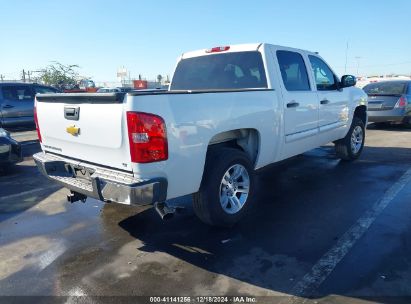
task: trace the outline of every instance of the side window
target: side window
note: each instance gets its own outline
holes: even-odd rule
[[[309,59],[314,73],[314,77],[316,82],[317,90],[322,91],[333,90],[338,90],[336,78],[332,71],[331,70],[325,62],[319,58],[315,56],[309,55]]]
[[[32,100],[34,97],[31,88],[28,86],[3,86],[2,89],[3,98],[5,99],[18,101],[19,100]]]
[[[288,91],[309,91],[310,88],[307,71],[303,58],[299,53],[288,51],[277,51],[277,58],[278,60],[282,78],[284,85]]]
[[[49,87],[45,87],[37,86],[34,88],[35,90],[36,95],[38,93],[42,94],[49,93],[56,93],[57,91],[56,89]]]

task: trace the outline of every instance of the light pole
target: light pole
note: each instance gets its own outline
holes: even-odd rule
[[[357,61],[357,71],[356,75],[358,78],[359,74],[358,76],[359,72],[359,67],[360,63],[359,60],[363,57],[357,56],[355,58]]]
[[[345,65],[344,74],[346,74],[347,67],[348,53],[348,47],[349,49],[348,40],[346,44],[345,60]]]

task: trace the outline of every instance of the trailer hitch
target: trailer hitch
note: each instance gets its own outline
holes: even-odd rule
[[[84,203],[86,202],[87,196],[77,192],[71,191],[70,190],[70,194],[67,195],[67,201],[71,203],[73,203],[79,201],[83,202]]]

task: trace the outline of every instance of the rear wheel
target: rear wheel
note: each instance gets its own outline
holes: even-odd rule
[[[0,175],[6,175],[10,173],[12,169],[12,165],[8,163],[6,164],[4,164],[0,165]]]
[[[202,183],[199,191],[193,195],[193,206],[195,214],[205,223],[216,226],[231,226],[237,222],[245,215],[253,201],[254,191],[254,171],[251,163],[247,155],[242,151],[232,148],[222,148],[208,153]]]
[[[365,129],[363,121],[359,117],[354,117],[351,125],[350,129],[345,137],[335,142],[335,148],[337,156],[343,160],[349,161],[357,159],[360,155],[363,149],[364,144],[365,140]]]
[[[411,128],[411,117],[406,117],[405,119],[404,117],[403,123],[406,128]]]

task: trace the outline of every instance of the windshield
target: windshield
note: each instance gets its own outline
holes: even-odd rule
[[[376,82],[378,83],[373,83],[366,85],[363,89],[367,94],[374,95],[400,95],[405,93],[406,87],[406,82]]]
[[[261,54],[255,50],[251,52],[241,52],[209,55],[184,59],[179,62],[175,71],[171,85],[170,90],[223,90],[238,89],[261,88],[267,88],[267,82]]]

